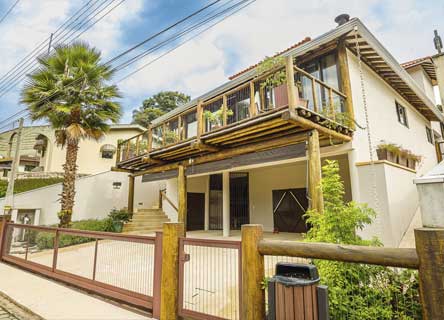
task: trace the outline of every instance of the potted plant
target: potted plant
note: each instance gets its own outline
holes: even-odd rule
[[[221,108],[217,110],[214,112],[207,110],[204,112],[204,118],[210,123],[213,130],[222,127],[223,123],[223,117],[224,111],[222,106]],[[226,110],[227,117],[233,116],[233,110],[229,109]]]
[[[398,145],[390,143],[382,143],[377,146],[377,155],[379,160],[386,160],[394,163],[398,163],[398,159],[401,152],[401,148]]]
[[[422,161],[422,157],[413,153],[410,151],[408,151],[407,160],[407,164],[408,168],[415,170],[417,165]]]
[[[165,129],[165,142],[166,144],[170,144],[178,142],[179,138],[178,140],[179,137],[177,133],[171,130],[167,129],[166,131]]]
[[[112,209],[108,216],[112,223],[112,228],[114,232],[122,232],[123,227],[124,223],[131,221],[132,217],[133,214],[124,209],[116,210],[118,209]]]

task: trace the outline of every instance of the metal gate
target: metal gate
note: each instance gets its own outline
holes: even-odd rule
[[[240,319],[242,273],[241,272],[241,241],[234,241],[180,238],[179,289],[179,315],[185,317],[190,317],[194,319]]]
[[[152,310],[155,315],[158,311],[160,294],[161,253],[161,234],[154,237],[77,230],[9,223],[4,223],[1,231],[0,248],[1,260],[8,262],[26,269],[82,288],[103,295],[146,309]]]

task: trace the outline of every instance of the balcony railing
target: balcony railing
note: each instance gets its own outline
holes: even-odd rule
[[[201,137],[207,133],[236,125],[265,113],[269,113],[289,106],[286,82],[273,86],[265,85],[267,78],[279,72],[285,72],[285,67],[281,67],[257,77],[237,87],[205,101],[200,101],[193,107],[160,123],[151,126],[146,132],[119,143],[117,155],[117,163],[149,153],[149,152]],[[294,66],[294,73],[295,83],[298,94],[298,107],[305,108],[343,125],[348,126],[347,122],[348,116],[344,113],[347,96],[335,88],[315,77],[299,67]]]

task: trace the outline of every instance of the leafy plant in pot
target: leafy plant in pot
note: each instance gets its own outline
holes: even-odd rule
[[[394,163],[398,163],[398,159],[401,153],[401,147],[395,144],[389,143],[384,143],[386,142],[379,144],[377,147],[377,155],[379,160],[386,160]]]
[[[223,117],[224,111],[222,106],[221,108],[214,112],[207,110],[204,113],[204,118],[210,123],[213,130],[222,127],[223,123]],[[234,115],[233,110],[229,109],[226,110],[227,117],[230,117]]]
[[[415,154],[410,151],[407,151],[407,164],[408,168],[415,170],[417,165],[422,161],[422,156],[418,155]]]
[[[131,221],[133,215],[134,214],[124,209],[116,210],[118,209],[113,209],[108,215],[109,220],[112,224],[112,230],[115,232],[122,232],[123,227],[124,223]]]

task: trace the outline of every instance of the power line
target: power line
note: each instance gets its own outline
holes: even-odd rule
[[[180,32],[166,40],[149,48],[144,52],[153,52],[168,43],[179,38],[183,35],[196,29],[196,26],[202,26],[204,21],[206,22],[211,21],[218,17],[223,13],[227,13],[234,8],[238,8],[215,23],[209,26],[184,42],[171,49],[159,57],[151,61],[134,72],[114,83],[120,82],[157,60],[186,43],[187,42],[229,17],[233,15],[247,6],[256,1],[257,0],[243,0],[228,8],[215,14],[210,18],[199,22],[193,26]],[[155,38],[151,35],[149,38],[144,40],[140,43],[127,50],[123,51],[125,55],[140,47],[142,42],[145,43]],[[37,104],[41,104],[59,94],[59,92],[56,92],[48,96],[35,103]],[[27,112],[26,108],[19,111],[15,114],[0,122],[0,124],[10,119],[19,115],[19,114]],[[105,63],[107,66],[117,59],[123,56],[123,52]],[[130,60],[132,64],[143,57],[139,55],[136,59],[132,58],[123,63],[125,66]],[[154,35],[158,36],[172,28],[172,26],[169,26]],[[83,80],[83,76],[71,82],[68,86],[71,86]],[[112,69],[118,72],[118,66]],[[194,14],[187,17],[188,19],[196,15]],[[30,114],[28,114],[26,118],[30,118]],[[181,23],[186,20],[180,19]],[[216,3],[220,1],[220,0],[213,2]],[[177,22],[172,25],[176,26]],[[199,12],[203,12],[200,8]],[[223,4],[219,9],[223,7]],[[0,128],[1,129],[8,125]],[[228,1],[232,2],[233,0]]]
[[[21,0],[16,0],[15,2],[0,19],[0,25],[3,22],[16,6],[19,2]]]

